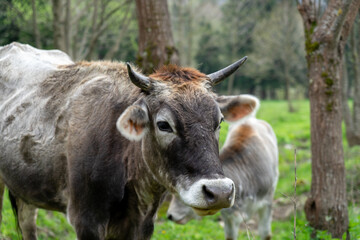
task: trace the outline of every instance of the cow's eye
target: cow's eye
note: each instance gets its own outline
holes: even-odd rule
[[[169,133],[173,132],[173,130],[172,129],[168,122],[164,121],[160,121],[156,123],[158,124],[157,125],[160,131],[170,132]]]
[[[224,118],[222,117],[219,124],[218,129],[219,131],[221,128],[221,124],[224,120]]]

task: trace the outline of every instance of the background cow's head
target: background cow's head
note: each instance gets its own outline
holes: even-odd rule
[[[174,66],[165,66],[148,77],[134,71],[128,63],[128,70],[131,81],[142,90],[143,96],[131,106],[127,108],[117,121],[117,128],[128,140],[142,141],[142,151],[144,160],[156,180],[174,194],[180,197],[185,204],[190,206],[200,215],[213,214],[222,208],[230,207],[233,203],[235,193],[233,181],[224,176],[219,159],[218,141],[220,125],[223,117],[216,99],[216,95],[212,93],[212,87],[234,72],[246,59],[246,57],[224,69],[210,75],[206,75],[192,68],[182,68]]]

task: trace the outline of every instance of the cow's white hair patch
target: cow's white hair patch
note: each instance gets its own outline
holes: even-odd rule
[[[203,193],[203,186],[209,186],[229,188],[234,188],[234,183],[231,179],[227,178],[222,178],[220,179],[201,179],[195,182],[187,189],[181,186],[177,186],[177,191],[179,194],[179,196],[184,203],[189,206],[202,209],[206,209],[209,207],[207,202]],[[233,191],[231,201],[230,207],[234,204],[235,196],[235,191]]]

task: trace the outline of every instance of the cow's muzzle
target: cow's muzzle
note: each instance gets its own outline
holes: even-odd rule
[[[192,184],[188,190],[179,191],[180,197],[185,204],[193,208],[196,213],[201,216],[210,215],[214,214],[218,211],[223,208],[228,208],[232,206],[234,202],[235,194],[235,189],[233,181],[228,178],[223,178],[221,179],[202,179]]]

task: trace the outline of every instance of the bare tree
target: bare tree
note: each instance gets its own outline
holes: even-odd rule
[[[294,111],[291,99],[290,88],[297,82],[303,82],[305,77],[304,70],[306,67],[305,56],[305,52],[303,48],[304,38],[302,22],[301,18],[297,13],[296,5],[292,2],[286,0],[282,1],[278,1],[278,3],[267,17],[258,21],[254,29],[252,41],[256,47],[249,57],[252,63],[247,72],[253,76],[257,76],[265,82],[271,88],[272,79],[268,80],[268,76],[273,76],[273,79],[277,79],[284,88],[284,96],[288,103],[288,112]]]
[[[356,35],[358,32],[359,22],[354,24],[350,39],[350,44],[352,63],[354,74],[353,82],[354,90],[353,109],[351,111],[347,102],[348,98],[348,81],[347,70],[345,65],[346,63],[345,59],[343,68],[344,72],[344,77],[342,93],[343,93],[343,103],[344,119],[346,127],[346,136],[348,143],[350,147],[357,145],[360,145],[360,72],[359,65],[360,67],[359,51],[358,47],[360,42],[357,42]]]
[[[307,220],[315,229],[328,230],[334,237],[341,238],[348,228],[348,218],[346,192],[345,172],[342,139],[342,131],[341,127],[342,117],[341,85],[342,61],[344,46],[360,6],[360,0],[329,0],[326,8],[322,9],[321,0],[298,0],[298,9],[303,19],[305,38],[306,55],[308,66],[311,121],[312,181],[310,195],[306,202],[305,209]]]
[[[164,64],[173,63],[178,64],[179,62],[178,52],[174,45],[170,21],[170,17],[168,9],[167,0],[136,0],[136,6],[139,29],[139,50],[137,60],[138,65],[143,69],[145,73],[149,73],[153,72],[155,68]]]
[[[107,59],[113,59],[115,54],[119,49],[121,41],[127,32],[130,24],[132,15],[131,16],[132,11],[129,11],[129,9],[125,12],[127,12],[123,18],[123,19],[121,22],[123,23],[120,29],[119,28],[119,32],[113,45],[107,53],[104,58]]]
[[[31,1],[32,7],[32,18],[33,32],[35,40],[35,43],[37,48],[41,48],[40,33],[38,28],[37,19],[36,3],[35,0],[33,0]]]
[[[64,21],[64,0],[52,0],[53,21],[54,41],[54,47],[63,51],[68,52],[66,48],[65,44]]]
[[[115,24],[119,24],[119,29],[126,28],[127,23],[123,24],[123,20],[127,18],[117,19],[113,16],[119,11],[128,6],[131,2],[131,0],[124,0],[120,1],[116,0],[52,0],[53,21],[54,39],[54,47],[66,52],[74,59],[85,59],[90,60],[98,57],[95,50],[98,45],[100,37],[104,34],[109,27]]]
[[[172,29],[174,34],[174,41],[177,48],[179,52],[181,65],[194,66],[194,62],[193,60],[195,51],[194,50],[195,35],[194,23],[195,21],[199,22],[199,19],[194,19],[200,15],[197,11],[195,17],[195,9],[200,8],[197,6],[203,2],[198,0],[195,4],[193,0],[171,0],[167,3],[169,4],[172,25]]]

